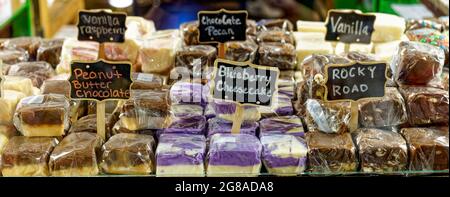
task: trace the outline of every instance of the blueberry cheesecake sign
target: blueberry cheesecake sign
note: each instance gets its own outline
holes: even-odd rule
[[[216,11],[202,11],[198,13],[199,33],[199,41],[203,43],[223,43],[229,41],[246,41],[246,35],[247,21],[248,13],[245,11],[230,11],[223,9]]]
[[[356,101],[360,99],[366,98],[383,97],[385,94],[385,88],[387,79],[386,74],[386,63],[376,62],[366,63],[355,62],[345,65],[328,65],[325,72],[326,76],[325,83],[326,90],[325,95],[327,101],[345,100]]]
[[[364,14],[358,13],[354,11],[344,11],[330,10],[327,17],[326,22],[326,27],[327,31],[326,33],[325,40],[330,41],[337,41],[345,43],[358,43],[369,44],[371,41],[372,34],[374,30],[374,24],[376,19],[376,15]]]
[[[114,12],[116,13],[102,11],[80,11],[77,25],[78,29],[78,40],[83,41],[95,41],[100,43],[109,42],[115,42],[122,43],[125,41],[126,21],[126,14]]]
[[[218,59],[215,61],[214,80],[214,87],[211,89],[213,98],[222,100],[231,101],[241,104],[247,104],[265,106],[270,106],[272,103],[272,99],[277,89],[277,82],[279,74],[279,68],[254,65],[247,62],[237,62]]]

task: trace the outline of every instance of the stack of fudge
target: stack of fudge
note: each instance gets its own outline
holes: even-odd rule
[[[448,72],[444,66],[448,67],[448,26],[430,21],[408,21],[393,15],[374,13],[377,17],[371,44],[345,44],[325,41],[325,26],[323,22],[298,21],[296,33],[292,23],[285,19],[247,20],[247,40],[225,43],[225,59],[280,68],[280,74],[272,107],[244,106],[243,119],[238,135],[231,132],[236,104],[210,98],[211,75],[218,50],[216,45],[198,43],[198,22],[188,22],[173,30],[156,30],[152,22],[139,17],[127,17],[125,43],[105,43],[104,57],[111,61],[129,61],[132,65],[133,82],[129,101],[106,101],[106,140],[97,137],[96,102],[69,100],[70,86],[68,80],[71,61],[82,60],[86,61],[99,59],[99,43],[80,41],[71,38],[48,40],[36,37],[14,38],[0,41],[0,58],[4,63],[3,96],[0,100],[0,171],[3,176],[94,176],[107,174],[125,175],[188,176],[257,176],[267,174],[280,176],[344,174],[358,172],[387,174],[405,171],[426,172],[448,169]],[[390,65],[385,97],[359,100],[357,115],[351,112],[349,102],[325,102],[322,83],[325,65],[348,63],[352,61],[371,62],[386,61]],[[358,115],[358,129],[350,131],[350,119]]]

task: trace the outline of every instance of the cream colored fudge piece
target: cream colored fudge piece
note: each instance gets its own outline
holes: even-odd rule
[[[0,98],[0,124],[8,123],[12,123],[13,116],[18,102],[23,98],[26,96],[22,93],[17,91],[9,90],[4,90],[3,94],[4,94],[2,98]]]
[[[333,54],[334,50],[332,45],[331,42],[326,42],[325,39],[325,35],[324,33],[312,32],[294,32],[294,36],[296,41],[296,45],[297,61],[300,65],[303,60],[308,56],[314,54]]]
[[[156,30],[154,22],[150,20],[146,20],[145,18],[134,16],[128,16],[126,20],[126,22],[127,30],[125,34],[125,38],[130,39],[145,39],[151,37],[152,35]]]
[[[354,51],[365,53],[371,53],[374,43],[366,44],[360,44],[356,43],[352,44],[347,44],[344,43],[338,42],[335,48],[335,54],[338,55],[344,54],[349,52]],[[346,45],[347,45],[349,46],[347,47]]]
[[[177,37],[154,37],[147,40],[142,43],[142,46],[139,52],[138,60],[138,64],[140,64],[142,68],[141,68],[144,73],[164,74],[168,74],[175,65],[175,56],[177,51],[181,46],[181,39]]]
[[[156,172],[156,176],[159,177],[202,177],[205,175],[205,171],[203,163],[202,164],[196,165],[182,165],[162,166],[157,166]]]
[[[210,177],[255,177],[259,175],[260,174],[261,164],[256,164],[258,165],[248,166],[242,166],[222,165],[209,165],[207,169],[207,176]]]
[[[377,17],[376,18],[374,26],[374,31],[372,35],[372,41],[375,42],[385,42],[397,40],[401,39],[401,38],[404,33],[406,27],[406,23],[404,18],[395,15],[382,13],[366,13],[369,14],[373,14]]]
[[[396,40],[394,41],[387,42],[381,43],[377,43],[374,45],[374,49],[373,51],[377,57],[389,63],[391,62],[392,58],[396,52],[398,46],[401,41],[400,40]]]
[[[21,92],[27,96],[30,96],[34,94],[33,85],[31,79],[25,77],[17,76],[4,76],[3,87],[4,90],[14,90],[20,92]]]
[[[324,22],[320,21],[308,21],[298,20],[297,23],[297,31],[300,32],[315,32],[326,33],[326,27]]]

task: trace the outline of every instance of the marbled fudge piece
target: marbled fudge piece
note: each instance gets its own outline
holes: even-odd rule
[[[244,62],[248,61],[250,62],[254,62],[256,57],[258,46],[255,42],[249,39],[245,40],[247,41],[238,41],[226,42],[225,45],[225,59],[233,61],[237,61]]]
[[[292,70],[295,68],[296,64],[296,59],[295,48],[294,46],[290,44],[272,43],[261,43],[258,51],[259,55],[259,64],[265,66],[277,67],[281,70]]]
[[[123,133],[112,136],[103,146],[102,151],[103,153],[101,159],[100,167],[103,172],[110,174],[137,174],[144,175],[154,173],[156,168],[154,150],[156,146],[155,140],[152,136],[148,135],[136,134]]]
[[[294,35],[296,43],[296,52],[297,60],[300,64],[307,57],[314,54],[318,55],[321,54],[332,54],[334,53],[334,49],[331,43],[325,41],[325,35],[324,33],[312,32],[294,32]]]
[[[308,132],[306,135],[306,139],[308,147],[308,162],[309,170],[314,173],[332,173],[355,172],[358,166],[358,162],[356,156],[356,148],[352,140],[350,133],[338,134],[328,134],[320,132]]]
[[[212,118],[208,120],[208,129],[207,136],[208,138],[212,136],[217,133],[231,133],[233,122],[219,118]],[[241,125],[240,129],[240,133],[243,134],[256,135],[256,132],[259,126],[257,122],[249,121],[244,121]]]
[[[318,131],[326,133],[344,133],[349,131],[349,123],[352,115],[350,108],[351,103],[346,101],[336,102],[328,102],[322,101],[315,99],[308,99],[305,104],[306,110],[306,114],[305,121],[309,132],[310,131]]]
[[[449,152],[449,130],[448,126],[442,129],[436,128],[403,128],[401,131],[407,142],[409,149],[409,169],[414,171],[421,170],[448,170]]]
[[[270,174],[273,174],[282,176],[291,175],[295,176],[303,172],[306,168],[307,154],[307,150],[306,143],[303,139],[293,136],[289,135],[277,134],[270,134],[268,135],[264,135],[261,137],[261,141],[263,148],[262,157],[263,163]]]
[[[72,61],[95,61],[98,59],[99,49],[99,43],[95,42],[85,41],[79,41],[73,38],[69,38],[64,40],[63,46],[61,52],[60,63],[57,67],[56,70],[58,74],[70,73],[70,66]]]
[[[205,172],[204,161],[206,150],[206,141],[205,137],[200,135],[178,134],[162,134],[159,139],[159,143],[156,152],[156,165],[157,163],[156,172],[156,176],[204,176]]]
[[[137,63],[137,60],[139,52],[140,47],[136,40],[128,39],[124,39],[126,40],[122,43],[104,43],[104,54],[106,59],[112,61],[125,61],[129,62],[133,65],[132,67],[134,72],[139,72],[140,70],[136,68],[135,64]]]
[[[209,150],[207,156],[207,176],[258,176],[261,168],[261,162],[262,146],[258,138],[253,135],[243,134],[216,134],[211,137]]]
[[[265,106],[258,106],[258,109],[261,114],[262,117],[284,116],[293,115],[294,113],[294,109],[292,105],[291,96],[281,93],[282,91],[281,88],[278,89],[279,93],[274,95],[272,106],[269,107]]]
[[[181,117],[194,115],[195,116],[202,116],[204,112],[203,112],[204,110],[202,106],[194,104],[173,104],[175,105],[171,105],[171,110],[175,117]]]
[[[412,86],[406,87],[400,87],[400,91],[405,99],[408,116],[409,124],[414,126],[417,125],[442,124],[448,123],[449,119],[449,96],[448,91],[436,88],[428,87],[424,87]]]
[[[32,80],[33,86],[40,88],[40,87],[45,80],[49,78],[54,76],[56,74],[51,65],[46,62],[21,62],[23,63],[18,63],[11,66],[8,71],[8,75],[15,76],[21,76],[29,78]]]
[[[235,111],[236,111],[236,104],[232,102],[223,101],[219,100],[213,100],[212,105],[216,114],[216,117],[231,121],[233,120]],[[243,113],[242,117],[243,121],[258,121],[261,117],[260,111],[259,110],[257,106],[250,106],[246,105],[248,106],[243,106]]]
[[[0,60],[2,60],[4,64],[9,64],[9,65],[18,63],[28,61],[29,57],[28,53],[24,50],[20,49],[13,49],[7,48],[9,49],[0,49]]]
[[[144,41],[139,51],[138,60],[138,64],[142,65],[142,72],[146,73],[161,74],[168,74],[175,65],[175,56],[177,52],[181,46],[181,41],[179,37],[163,36],[155,36]]]
[[[68,111],[70,106],[69,101],[62,95],[51,94],[47,95],[42,95],[27,97],[21,100],[17,106],[14,118],[14,124],[19,131],[25,136],[29,137],[42,136],[63,136],[66,130],[68,130],[70,125],[69,115]]]
[[[372,41],[375,42],[386,42],[400,39],[404,32],[406,27],[406,22],[404,18],[395,15],[382,13],[366,13],[368,14],[372,14],[376,16],[376,19],[374,25],[374,29],[375,29],[372,35]]]
[[[133,82],[131,86],[131,89],[162,89],[166,79],[164,76],[160,75],[147,73],[143,73],[133,72],[132,75]]]
[[[170,90],[170,99],[173,104],[197,104],[203,106],[207,105],[207,97],[209,94],[209,86],[202,85],[201,83],[191,82],[179,81],[172,85],[171,89]]]
[[[301,119],[297,116],[278,116],[280,117],[276,117],[266,118],[264,119],[259,122],[260,126],[260,135],[262,136],[268,134],[287,134],[296,136],[303,137],[305,133]]]
[[[29,54],[31,59],[36,59],[37,50],[38,50],[40,43],[40,42],[42,39],[38,37],[18,37],[10,39],[9,39],[2,43],[2,46],[5,48],[19,48],[25,50]]]
[[[215,60],[217,55],[217,51],[215,47],[208,45],[194,45],[190,46],[184,46],[177,52],[176,57],[176,67],[185,67],[189,69],[191,71],[213,66]]]
[[[48,62],[54,69],[60,62],[60,60],[62,48],[64,41],[64,39],[53,39],[49,40],[45,40],[41,41],[40,45],[37,51],[37,56],[36,60],[39,61],[43,61]]]
[[[409,40],[411,41],[415,41],[429,44],[440,48],[444,51],[445,57],[445,65],[448,65],[449,61],[449,40],[448,31],[447,33],[443,33],[440,31],[435,29],[427,28],[421,28],[417,29],[409,30],[405,33]]]
[[[88,132],[93,133],[97,133],[97,114],[89,114],[91,115],[84,116],[79,119],[72,124],[68,132],[69,134],[72,133]],[[105,127],[106,137],[112,136],[111,130],[115,123],[116,119],[115,115],[110,114],[106,114],[105,117]]]
[[[355,143],[358,149],[361,167],[362,172],[375,172],[379,173],[388,172],[397,172],[406,170],[408,159],[407,145],[405,139],[398,133],[393,131],[370,128],[363,128],[357,130],[354,134]]]
[[[70,95],[70,84],[68,80],[45,80],[42,85],[40,89],[40,93],[43,94],[58,94],[66,96],[68,99]]]
[[[292,33],[292,32],[281,30],[277,30],[266,30],[259,32],[257,39],[257,42],[261,44],[262,43],[272,42],[284,44],[290,44],[295,45],[295,39]]]
[[[178,133],[187,134],[200,135],[204,135],[206,128],[206,119],[204,116],[192,115],[186,115],[188,116],[175,117],[172,121],[172,123],[167,127],[169,128],[164,129],[163,133]]]
[[[4,148],[2,156],[2,172],[3,176],[50,176],[48,163],[50,154],[58,142],[55,138],[41,137],[36,137],[32,138],[21,136],[17,136],[10,139],[6,147]]]
[[[101,155],[101,148],[103,141],[96,133],[82,132],[80,133],[72,133],[65,137],[55,148],[52,153],[50,157],[49,166],[52,176],[94,176],[99,174],[98,159]]]

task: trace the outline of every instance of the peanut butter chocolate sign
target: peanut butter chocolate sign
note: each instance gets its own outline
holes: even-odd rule
[[[87,11],[79,11],[78,28],[78,40],[82,41],[95,41],[100,43],[107,42],[117,42],[121,43],[125,41],[125,37],[126,25],[125,26],[126,18],[126,14],[118,13],[112,13],[106,12],[102,10],[97,12]]]
[[[199,41],[203,43],[223,43],[229,41],[245,41],[246,39],[247,18],[248,14],[246,11],[229,11],[222,9],[218,11],[202,11],[198,13],[199,31]]]
[[[326,35],[325,40],[330,41],[337,41],[347,43],[359,43],[370,44],[373,31],[374,31],[374,24],[376,19],[376,15],[364,14],[360,14],[353,11],[344,11],[330,10],[326,22],[326,27],[327,31]]]
[[[71,99],[91,99],[100,101],[110,99],[130,99],[130,87],[132,82],[131,75],[131,65],[127,63],[116,63],[112,64],[101,60],[96,62],[76,62],[72,63],[70,80],[71,88]]]
[[[386,63],[363,63],[356,62],[346,65],[330,65],[326,67],[326,74],[327,78],[325,83],[326,89],[326,100],[330,101],[335,100],[347,100],[356,101],[363,98],[376,97],[383,97],[385,94],[385,87],[387,79],[386,76]]]

